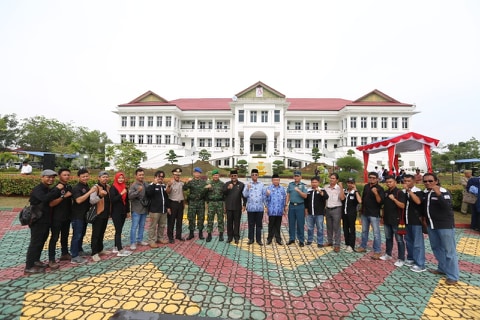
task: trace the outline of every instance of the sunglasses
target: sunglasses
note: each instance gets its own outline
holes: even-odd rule
[[[423,180],[423,183],[432,183],[436,180]]]

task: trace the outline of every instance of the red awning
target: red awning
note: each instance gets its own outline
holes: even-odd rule
[[[372,154],[384,151],[388,151],[390,174],[395,168],[398,172],[398,154],[405,152],[410,152],[424,149],[427,165],[427,171],[432,173],[431,156],[431,147],[438,146],[439,140],[432,138],[413,132],[409,132],[392,138],[357,147],[358,150],[363,152],[364,162],[364,179],[366,183],[368,174],[367,169],[369,154]]]

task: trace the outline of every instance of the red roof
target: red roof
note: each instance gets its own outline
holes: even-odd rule
[[[199,98],[195,99],[179,99],[170,101],[171,103],[176,105],[182,110],[231,110],[229,103],[233,99],[223,98]]]
[[[360,151],[368,153],[376,153],[384,151],[391,147],[395,145],[395,155],[403,152],[409,152],[413,151],[422,150],[424,145],[428,145],[432,147],[438,146],[439,140],[426,136],[414,132],[410,132],[401,135],[380,141],[374,142],[366,145],[355,147]]]
[[[289,98],[285,99],[290,103],[288,110],[295,110],[326,111],[338,111],[345,107],[351,101],[343,99],[335,98]]]

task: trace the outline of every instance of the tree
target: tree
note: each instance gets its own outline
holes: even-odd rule
[[[281,174],[285,168],[284,163],[284,161],[280,160],[276,160],[272,162],[273,169],[273,173],[276,174]]]
[[[48,119],[43,116],[35,116],[35,117],[24,119],[20,129],[20,137],[18,143],[20,147],[26,150],[33,150],[51,152],[55,146],[58,148],[67,146],[71,144],[74,138],[76,133],[72,124],[70,123],[64,124],[55,119]]]
[[[345,171],[350,172],[353,170],[358,171],[362,171],[363,169],[363,162],[358,159],[354,157],[350,156],[348,156],[337,159],[336,165],[339,167],[344,169]]]
[[[16,117],[16,114],[6,114],[0,118],[0,152],[6,151],[8,147],[15,146],[18,138],[19,132],[18,126],[19,122]]]
[[[119,170],[129,174],[133,174],[133,171],[138,168],[141,162],[146,160],[146,153],[136,149],[134,142],[125,141],[120,144],[110,145],[106,147],[106,157],[109,161],[113,161],[115,165]]]
[[[88,155],[91,166],[96,167],[105,167],[105,145],[113,143],[108,137],[106,133],[95,130],[92,131],[84,127],[78,127],[77,130],[77,134],[75,140],[71,145],[72,149],[80,154]]]
[[[318,159],[323,155],[318,151],[320,150],[316,147],[313,147],[312,150],[312,157],[314,161],[314,163],[317,163]]]
[[[178,158],[177,154],[175,153],[173,149],[172,149],[170,150],[169,150],[166,157],[164,158],[168,161],[173,165],[176,162],[178,162],[177,158]]]
[[[246,174],[247,170],[247,168],[248,162],[246,160],[242,159],[237,161],[237,164],[239,168],[239,173],[244,174]]]
[[[355,151],[351,149],[350,148],[347,152],[348,157],[349,156],[351,156],[355,155]]]
[[[198,155],[200,160],[203,161],[208,161],[210,159],[211,155],[211,153],[209,153],[206,149],[202,149],[199,153]]]

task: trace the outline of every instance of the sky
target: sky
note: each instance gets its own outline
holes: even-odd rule
[[[375,89],[379,90],[401,102],[415,104],[419,114],[413,117],[411,130],[440,140],[442,144],[456,143],[474,138],[480,140],[480,118],[477,112],[480,100],[480,0],[376,1],[372,0],[304,1],[217,1],[105,0],[99,1],[1,0],[0,8],[0,115],[15,113],[19,119],[40,115],[107,133],[114,142],[118,142],[117,131],[119,120],[114,112],[119,104],[126,103],[150,90],[168,100],[183,98],[229,98],[260,80],[290,98],[340,98],[354,100]]]

